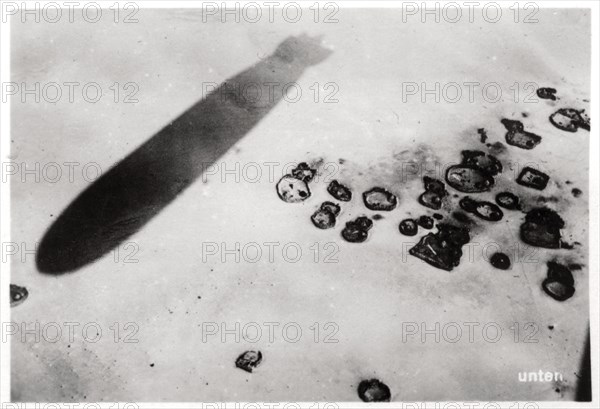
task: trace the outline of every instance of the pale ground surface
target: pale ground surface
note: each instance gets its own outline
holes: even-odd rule
[[[550,125],[546,117],[560,106],[588,107],[589,89],[589,12],[540,11],[538,24],[515,24],[510,16],[498,23],[422,24],[417,17],[403,24],[395,11],[341,11],[338,24],[297,23],[251,24],[202,23],[200,14],[167,10],[139,12],[139,24],[112,24],[108,18],[97,24],[13,24],[13,82],[58,82],[139,83],[138,104],[113,103],[110,95],[94,105],[77,98],[76,104],[13,103],[12,160],[21,163],[95,162],[107,170],[202,96],[201,82],[221,82],[258,61],[291,34],[322,35],[334,53],[322,63],[307,70],[298,82],[305,93],[297,104],[283,101],[222,159],[228,166],[323,159],[328,164],[345,158],[344,166],[321,170],[351,185],[357,198],[343,210],[335,230],[319,231],[310,224],[309,216],[326,195],[323,179],[312,185],[313,197],[301,205],[287,205],[277,198],[265,165],[259,182],[222,183],[219,175],[197,181],[130,240],[138,246],[137,263],[121,262],[132,248],[123,248],[72,274],[58,277],[38,274],[33,256],[12,260],[13,282],[29,288],[29,300],[12,311],[12,321],[30,323],[98,322],[103,332],[99,342],[85,343],[79,326],[71,343],[65,333],[57,343],[12,340],[12,399],[19,401],[119,400],[124,401],[357,400],[356,387],[362,378],[378,377],[390,386],[394,400],[572,400],[588,322],[587,241],[588,132],[564,133]],[[583,243],[579,250],[536,251],[533,262],[517,262],[509,272],[495,270],[482,258],[481,245],[495,241],[507,251],[518,246],[518,228],[523,215],[510,212],[492,229],[488,223],[473,240],[482,244],[451,273],[433,268],[402,252],[402,242],[416,242],[398,235],[397,224],[402,218],[429,213],[415,201],[422,188],[419,178],[402,181],[397,170],[420,149],[420,160],[456,163],[464,147],[482,148],[475,130],[485,126],[492,142],[505,139],[500,117],[523,119],[527,129],[544,136],[543,142],[531,152],[511,147],[503,158],[507,181],[515,177],[507,162],[534,162],[552,176],[546,195],[560,198],[553,205],[566,219],[565,239]],[[73,184],[65,176],[57,183],[12,180],[12,240],[33,246],[60,213],[88,184],[77,171]],[[400,195],[400,206],[375,224],[369,240],[360,246],[343,242],[338,235],[342,223],[365,211],[357,194],[379,183]],[[499,83],[503,88],[503,101],[488,103],[477,92],[474,101],[422,103],[416,95],[403,102],[401,81]],[[546,272],[545,262],[555,256],[568,257],[585,265],[575,273],[577,292],[571,300],[560,304],[544,294],[539,286]],[[222,262],[217,255],[202,261],[202,242],[281,243],[270,263],[265,250],[259,262]],[[226,323],[279,322],[274,342],[269,342],[266,328],[256,344],[213,336],[202,342],[202,326],[206,322]],[[402,341],[403,322],[425,323],[427,328],[457,322],[464,331],[457,343],[414,336]],[[232,367],[238,353],[258,347],[265,356],[262,366],[252,375]],[[526,82],[558,88],[561,101],[524,103]],[[542,370],[563,373],[563,383],[518,383],[517,372]],[[314,103],[311,85],[337,82],[337,104]],[[338,324],[337,343],[315,343],[309,326],[318,321],[323,341],[325,322]],[[136,323],[138,343],[114,342],[112,324]],[[280,247],[291,242],[300,244],[304,255],[298,263],[284,261]],[[298,343],[285,342],[280,327],[294,321],[304,330]],[[499,342],[486,342],[480,328],[494,322],[504,330]],[[337,263],[324,263],[328,242],[338,246]],[[530,321],[540,327],[532,343],[524,342]],[[478,322],[471,344],[465,322]],[[498,182],[518,193],[532,192],[505,181]],[[521,89],[517,103],[510,88],[516,81]],[[517,343],[510,327],[516,323],[522,328]],[[569,192],[573,185],[584,190],[577,200]],[[315,242],[322,251],[315,264],[313,248]]]

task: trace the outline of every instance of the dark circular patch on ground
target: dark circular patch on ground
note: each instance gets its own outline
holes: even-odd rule
[[[370,379],[361,381],[357,389],[360,399],[365,402],[389,402],[391,398],[391,392],[388,386],[383,383],[377,379]]]
[[[418,230],[418,226],[416,222],[412,219],[405,219],[401,221],[399,225],[399,229],[400,233],[406,236],[413,236],[417,234]]]
[[[504,253],[499,252],[495,253],[491,256],[490,261],[491,265],[498,269],[505,270],[509,269],[511,265],[511,263],[509,257]]]
[[[249,350],[240,355],[237,359],[235,363],[237,368],[239,368],[250,373],[259,366],[262,361],[262,353],[259,351]]]
[[[424,215],[422,217],[421,215],[417,221],[417,224],[422,227],[426,229],[432,229],[434,225],[434,219],[428,216]]]
[[[506,209],[511,210],[517,210],[519,207],[520,201],[517,196],[510,192],[501,192],[496,195],[495,200],[498,205]]]

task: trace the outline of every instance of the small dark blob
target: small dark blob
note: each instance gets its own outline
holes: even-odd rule
[[[437,225],[438,233],[430,233],[421,238],[420,242],[410,249],[408,253],[435,267],[448,271],[459,265],[462,254],[462,246],[470,241],[469,229],[458,227],[448,224],[441,223]]]
[[[494,178],[486,172],[474,167],[462,165],[455,165],[450,167],[449,167],[446,173],[446,181],[450,186],[459,191],[466,193],[477,193],[489,191],[494,184]]]
[[[576,132],[580,128],[590,131],[590,119],[585,110],[578,110],[570,108],[563,108],[552,114],[549,118],[550,122],[557,128],[567,132]]]
[[[346,161],[345,159],[341,158],[339,158],[338,161],[339,164],[343,165]]]
[[[245,352],[238,357],[235,363],[236,367],[241,369],[250,373],[259,366],[262,360],[262,353],[259,351],[250,350]]]
[[[363,216],[361,216],[357,218],[351,223],[353,223],[361,229],[367,231],[371,229],[373,225],[373,224],[372,220],[367,217]]]
[[[484,220],[489,221],[495,221],[493,222],[500,221],[503,217],[503,213],[501,209],[493,203],[485,201],[481,201],[477,203],[477,205],[474,214]]]
[[[428,216],[424,215],[418,218],[417,223],[420,226],[428,230],[433,228],[434,224],[434,219]]]
[[[379,214],[376,214],[372,216],[372,219],[375,220],[380,220],[384,218],[383,216]]]
[[[365,402],[389,402],[391,398],[391,392],[388,386],[383,383],[377,379],[370,379],[361,381],[357,389],[360,399]]]
[[[25,301],[28,297],[28,291],[25,287],[17,286],[19,285],[10,284],[10,307],[15,307],[19,305]]]
[[[494,204],[490,202],[484,201],[478,201],[471,198],[465,195],[459,202],[460,207],[465,211],[473,214],[484,220],[489,221],[500,221],[503,217],[503,213],[499,207]]]
[[[521,114],[523,118],[525,118],[529,117],[529,114],[526,112],[522,112]]]
[[[520,207],[520,201],[517,196],[510,192],[501,192],[496,195],[495,200],[498,205],[506,209],[511,210],[518,210]]]
[[[518,176],[517,181],[518,184],[538,190],[542,190],[546,188],[549,180],[549,176],[543,172],[530,167],[525,167]]]
[[[481,170],[487,173],[491,176],[494,176],[502,172],[503,167],[501,163],[495,156],[487,154],[481,151],[475,150],[465,150],[461,152],[463,157],[462,164],[470,166]]]
[[[560,231],[564,226],[564,221],[556,212],[550,209],[544,207],[530,210],[527,214],[524,222],[520,228],[520,235],[522,240],[527,244],[538,247],[554,249],[561,247],[561,235]]]
[[[547,271],[547,278],[572,286],[575,284],[573,275],[572,275],[571,271],[568,267],[553,261],[547,263],[548,270]]]
[[[583,265],[578,263],[570,263],[568,266],[568,267],[571,271],[576,270],[581,270],[583,267]]]
[[[365,216],[361,216],[352,221],[347,222],[345,227],[342,231],[341,234],[344,239],[349,242],[355,243],[359,243],[363,242],[367,239],[368,235],[368,231],[372,228],[373,224],[372,220]]]
[[[491,256],[490,261],[491,265],[498,269],[504,270],[508,270],[510,268],[511,264],[509,257],[504,253],[498,252],[496,253],[495,253]]]
[[[540,143],[542,139],[540,136],[524,130],[523,124],[520,121],[507,119],[500,120],[507,130],[505,137],[506,141],[509,145],[516,146],[520,148],[529,150],[532,149]]]
[[[447,190],[446,192],[445,186],[443,182],[437,179],[436,179],[426,176],[423,177],[423,182],[425,190],[428,191],[435,193],[441,196],[443,196],[447,195]]]
[[[577,246],[581,245],[582,244],[576,241],[572,243],[569,243],[565,241],[561,241],[560,246],[560,248],[572,250],[573,249]]]
[[[579,189],[577,188],[573,188],[571,191],[572,194],[575,198],[580,197],[583,192]]]
[[[296,168],[292,170],[291,175],[307,183],[311,181],[314,177],[316,173],[316,169],[312,169],[306,162],[303,162],[298,164]]]
[[[438,213],[434,213],[433,216],[436,220],[441,220],[443,219],[443,215],[442,215]]]
[[[554,325],[549,325],[548,328],[550,330],[554,330]]]
[[[433,192],[429,191],[430,192],[425,192],[420,195],[418,199],[419,203],[424,206],[430,208],[434,210],[439,210],[442,205],[442,197],[437,194]]]
[[[341,207],[337,204],[336,204],[332,202],[326,201],[321,204],[320,209],[328,210],[332,213],[337,217],[341,211]]]
[[[543,204],[548,203],[557,203],[559,200],[560,199],[556,196],[538,196],[536,200],[538,204],[539,203]]]
[[[396,207],[397,203],[397,199],[395,195],[385,189],[379,187],[375,187],[370,190],[363,193],[363,199],[366,207],[371,210],[378,211],[391,211]]]
[[[154,367],[155,365],[156,364],[152,363],[151,362],[150,367]]]
[[[544,88],[538,88],[536,92],[538,97],[542,99],[548,99],[554,101],[558,98],[555,95],[557,91],[556,89],[547,87],[542,87]]]
[[[442,200],[448,193],[445,188],[444,183],[436,179],[431,178],[425,175],[423,178],[424,187],[426,191],[422,194],[420,196],[418,200],[420,204],[427,207],[435,210],[439,210],[442,205]]]
[[[405,219],[401,221],[399,225],[399,229],[400,233],[406,236],[413,236],[417,234],[418,230],[418,226],[416,222],[412,219]]]
[[[311,216],[311,220],[316,227],[320,229],[328,229],[334,227],[336,222],[336,218],[334,214],[328,209],[320,208]]]
[[[281,178],[276,187],[278,195],[283,202],[292,203],[298,203],[303,201],[310,197],[311,193],[307,183],[290,175],[286,175]]]
[[[349,188],[341,184],[337,180],[333,180],[328,186],[327,191],[334,197],[338,200],[346,202],[350,201],[352,197],[352,193]]]
[[[367,239],[368,235],[367,231],[361,229],[354,225],[349,226],[347,225],[341,232],[342,237],[347,241],[353,243],[362,243]]]
[[[566,300],[570,298],[574,295],[575,291],[574,287],[566,284],[559,281],[554,280],[550,278],[547,278],[543,281],[542,286],[543,290],[550,296],[556,300],[561,302]]]
[[[460,208],[469,213],[472,213],[476,211],[477,205],[478,202],[468,196],[464,196],[459,202]]]
[[[477,131],[480,136],[480,142],[485,144],[488,138],[488,137],[487,133],[484,128],[479,128]]]

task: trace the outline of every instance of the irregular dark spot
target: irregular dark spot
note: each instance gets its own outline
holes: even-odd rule
[[[498,205],[506,209],[511,210],[518,210],[520,207],[520,201],[517,196],[510,192],[501,192],[496,195],[495,200]]]
[[[391,398],[391,392],[388,386],[381,382],[377,379],[370,379],[361,381],[357,389],[360,399],[365,402],[389,402]]]
[[[429,208],[436,210],[440,209],[442,204],[442,200],[448,193],[445,188],[444,183],[436,179],[431,178],[425,175],[423,178],[425,193],[421,194],[418,200],[420,204]]]
[[[462,209],[467,212],[475,215],[486,221],[500,221],[503,217],[503,213],[501,209],[493,203],[485,201],[478,201],[466,196],[460,200],[459,204]]]
[[[465,213],[457,211],[456,211],[452,213],[452,217],[456,220],[464,224],[470,224],[473,222],[472,221]]]
[[[504,153],[507,149],[505,145],[503,143],[499,142],[495,142],[494,144],[487,144],[488,147],[491,154],[498,155]]]
[[[537,202],[542,204],[549,203],[557,203],[559,200],[559,198],[555,196],[540,196],[536,198]]]
[[[462,165],[456,165],[449,167],[446,173],[446,181],[450,186],[459,191],[466,193],[478,193],[488,191],[494,184],[494,178],[487,173],[474,167]]]
[[[154,367],[155,365],[156,364],[152,363],[151,362],[150,367]]]
[[[342,158],[339,158],[338,161],[339,164],[342,165],[346,162],[346,160]]]
[[[320,229],[328,229],[334,227],[336,222],[336,218],[334,214],[329,210],[325,208],[320,208],[311,216],[311,220],[316,227]]]
[[[380,220],[384,218],[383,216],[379,214],[376,214],[372,216],[372,219],[375,220]]]
[[[490,176],[494,176],[502,172],[503,167],[501,163],[495,156],[487,154],[481,151],[475,150],[465,150],[461,152],[463,159],[461,164],[474,167],[489,174]]]
[[[306,162],[298,163],[298,166],[292,170],[291,174],[296,178],[301,180],[307,183],[311,181],[316,173],[316,169],[312,169]]]
[[[406,236],[413,236],[417,234],[418,230],[418,226],[416,222],[412,219],[405,219],[401,221],[399,225],[399,229],[400,233]]]
[[[506,141],[509,145],[516,146],[520,148],[529,150],[532,149],[540,143],[542,139],[540,136],[524,130],[522,122],[516,120],[502,119],[501,121],[507,130],[505,137]]]
[[[576,132],[580,128],[590,131],[590,118],[585,112],[585,110],[578,110],[570,108],[563,108],[552,114],[549,118],[550,122],[557,128],[567,132]]]
[[[564,301],[570,298],[574,295],[575,291],[574,287],[552,279],[547,278],[543,281],[542,286],[545,292],[553,298],[558,301]]]
[[[487,139],[488,138],[487,133],[484,128],[479,128],[477,131],[480,136],[480,142],[482,143],[486,143]]]
[[[396,207],[397,203],[397,199],[395,195],[385,189],[379,187],[375,187],[370,190],[363,193],[363,197],[364,203],[367,208],[371,210],[378,211],[391,211]]]
[[[498,269],[505,270],[509,269],[511,265],[511,263],[509,257],[504,253],[499,252],[495,253],[491,256],[490,261],[491,265]]]
[[[448,271],[459,265],[462,254],[462,246],[470,241],[469,229],[453,226],[453,225],[441,223],[437,225],[438,233],[430,233],[421,238],[420,242],[410,249],[409,253],[435,267]]]
[[[328,210],[332,213],[337,217],[340,213],[341,209],[339,205],[332,202],[326,201],[321,204],[320,209]]]
[[[428,230],[433,228],[434,224],[434,219],[428,216],[424,215],[418,218],[417,223],[420,226]]]
[[[433,216],[436,220],[442,220],[444,216],[438,213],[434,213]]]
[[[575,246],[580,245],[582,244],[576,241],[573,243],[572,244],[565,241],[561,241],[560,246],[560,248],[567,249],[571,250],[575,248]]]
[[[477,205],[474,214],[483,219],[487,221],[500,221],[503,217],[503,213],[501,209],[493,203],[485,201],[481,201],[477,203]]]
[[[572,270],[581,270],[583,266],[582,264],[576,263],[570,263],[568,266],[569,269]]]
[[[259,351],[250,350],[243,353],[237,358],[235,363],[236,367],[241,369],[250,373],[259,366],[262,360],[262,353]]]
[[[336,180],[332,180],[328,187],[327,191],[334,197],[338,200],[346,202],[350,201],[352,197],[352,193],[349,188],[341,184]]]
[[[554,330],[554,325],[549,325],[548,328],[550,330]]]
[[[536,92],[538,97],[542,99],[548,99],[554,101],[558,98],[555,95],[557,91],[556,89],[547,87],[542,87],[544,88],[538,88]]]
[[[373,225],[373,222],[369,218],[364,216],[359,216],[361,217],[356,218],[353,223],[357,225],[360,229],[367,231],[371,229]]]
[[[564,226],[564,221],[556,212],[547,208],[543,207],[530,210],[527,214],[524,222],[520,228],[520,235],[522,240],[527,244],[538,247],[549,248],[560,248],[560,243],[561,235],[560,231]]]
[[[310,197],[311,193],[309,187],[305,182],[290,175],[286,175],[281,178],[276,187],[278,195],[280,199],[288,203],[297,203],[301,202],[307,198]]]
[[[369,231],[374,223],[367,217],[362,216],[352,221],[347,222],[345,227],[342,231],[341,234],[344,239],[349,242],[355,243],[359,243],[363,242],[367,239],[368,235],[368,229]]]
[[[577,197],[581,196],[582,192],[583,193],[580,189],[576,188],[573,188],[571,191],[572,195],[577,198]]]
[[[547,277],[553,280],[559,281],[565,284],[572,286],[575,284],[573,275],[568,267],[559,263],[552,261],[547,262],[548,269],[547,272]]]
[[[517,183],[524,186],[539,190],[545,189],[548,183],[549,179],[548,175],[540,171],[530,167],[524,167],[517,179]]]
[[[526,112],[522,112],[521,114],[523,118],[525,118],[529,117],[529,114]]]
[[[478,202],[468,196],[464,196],[459,202],[460,208],[469,213],[471,213],[475,212],[477,205]]]
[[[14,284],[10,284],[10,307],[15,307],[19,305],[25,301],[28,297],[28,290],[24,287],[19,286]]]

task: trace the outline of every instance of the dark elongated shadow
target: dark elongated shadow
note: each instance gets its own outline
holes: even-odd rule
[[[585,349],[580,363],[579,374],[579,379],[577,383],[575,400],[579,402],[592,402],[592,384],[591,361],[590,327],[588,327],[587,339],[584,347]]]
[[[36,261],[39,272],[56,275],[74,271],[102,257],[140,229],[200,176],[206,168],[217,160],[256,125],[282,98],[286,84],[296,81],[306,68],[327,58],[331,51],[320,46],[320,39],[302,35],[288,38],[280,44],[273,54],[225,82],[174,120],[95,182],[72,202],[46,232],[38,248]]]

